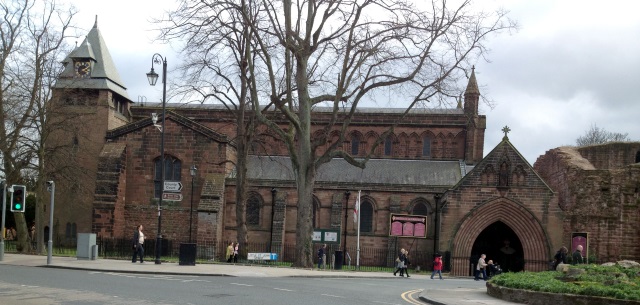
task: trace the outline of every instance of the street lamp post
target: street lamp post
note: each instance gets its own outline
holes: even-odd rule
[[[344,230],[343,247],[343,252],[344,250],[343,257],[343,263],[345,262],[346,258],[346,248],[347,230],[348,210],[348,204],[350,195],[350,191],[346,191],[345,194],[346,198],[345,209]]]
[[[162,69],[163,67],[162,76],[163,87],[162,106],[161,138],[161,176],[160,185],[161,191],[158,200],[158,222],[156,240],[156,251],[155,264],[161,264],[160,258],[162,238],[161,233],[162,195],[164,191],[165,171],[164,139],[165,134],[166,92],[166,85],[167,63],[166,58],[163,58],[160,54],[156,53],[152,56],[152,64],[151,71],[146,74],[149,82],[151,86],[155,86],[159,75],[153,70],[154,63],[162,63]]]
[[[190,214],[189,235],[189,243],[192,243],[192,225],[193,207],[194,187],[194,177],[196,176],[197,170],[196,166],[192,165],[190,169],[191,181],[191,193]]]
[[[274,186],[271,190],[272,196],[272,202],[271,217],[271,221],[270,236],[269,249],[270,253],[273,253],[272,245],[273,239],[273,229],[274,217],[276,200],[277,190]]]
[[[6,180],[0,180],[0,183],[2,187],[2,217],[0,230],[4,229],[5,227],[6,205]],[[4,253],[5,245],[4,234],[0,234],[0,261],[4,261]]]
[[[434,242],[433,246],[434,250],[434,255],[436,255],[439,251],[439,221],[440,223],[439,214],[439,208],[441,196],[440,194],[436,194],[434,195],[435,205],[435,211],[434,232]]]

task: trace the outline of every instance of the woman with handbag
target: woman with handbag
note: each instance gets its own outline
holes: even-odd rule
[[[406,250],[402,248],[399,255],[396,259],[397,269],[393,272],[394,276],[399,272],[401,277],[403,276],[405,268],[406,256]]]

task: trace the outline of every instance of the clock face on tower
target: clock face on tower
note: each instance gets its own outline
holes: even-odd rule
[[[75,73],[76,77],[87,78],[89,77],[90,73],[90,63],[87,61],[77,61],[75,62],[74,63]]]

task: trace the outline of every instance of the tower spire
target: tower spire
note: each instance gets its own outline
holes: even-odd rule
[[[93,28],[97,28],[99,26],[97,25],[98,19],[98,15],[96,15],[95,18],[95,22]]]

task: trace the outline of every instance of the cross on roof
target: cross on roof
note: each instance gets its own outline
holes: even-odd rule
[[[505,134],[503,138],[503,140],[507,140],[508,138],[507,134],[512,130],[507,126],[506,126],[502,128],[502,130]]]

